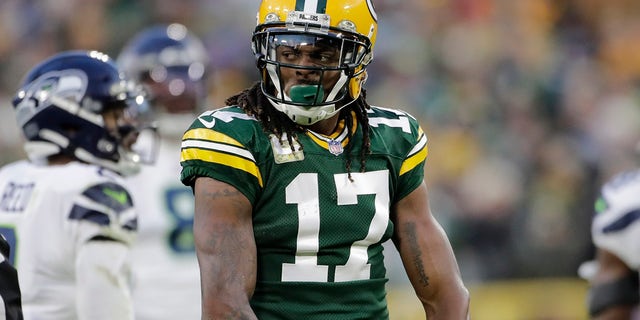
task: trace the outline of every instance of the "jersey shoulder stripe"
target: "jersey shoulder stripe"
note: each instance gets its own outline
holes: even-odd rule
[[[428,155],[427,138],[420,128],[420,136],[417,143],[414,147],[409,153],[406,159],[403,163],[400,170],[400,176],[410,171],[421,163],[423,163]]]
[[[216,124],[217,114],[213,112],[200,117],[184,135],[181,148],[181,162],[186,162],[194,160],[225,165],[245,171],[255,177],[262,187],[262,177],[253,155],[242,142],[226,133],[219,132],[213,129]],[[203,128],[198,126],[199,119],[204,117],[209,117],[213,120],[205,119],[205,123],[214,122],[212,128]],[[233,118],[228,114],[222,116],[230,122]],[[235,133],[232,130],[230,134]]]
[[[269,145],[269,141],[260,124],[254,117],[248,115],[240,108],[236,106],[230,106],[205,112],[195,119],[191,126],[183,136],[181,148],[181,164],[182,168],[181,179],[185,185],[192,185],[194,177],[201,176],[206,176],[224,181],[229,183],[240,179],[251,185],[255,184],[259,188],[263,187],[264,174],[259,167],[260,160],[258,156],[265,146]],[[229,178],[225,181],[221,176],[213,175],[213,171],[224,171],[233,172],[234,178]]]

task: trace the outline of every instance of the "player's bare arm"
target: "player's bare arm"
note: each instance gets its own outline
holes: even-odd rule
[[[256,249],[252,226],[252,208],[247,198],[235,188],[225,183],[209,178],[201,178],[196,179],[194,188],[195,198],[194,236],[201,277],[203,310],[202,319],[257,319],[248,302],[254,292],[256,277]]]
[[[396,229],[393,240],[400,254],[409,278],[429,320],[440,319],[468,319],[469,294],[462,281],[461,277],[453,251],[442,228],[432,215],[429,208],[426,186],[423,182],[418,188],[397,203],[393,209],[393,217]]]

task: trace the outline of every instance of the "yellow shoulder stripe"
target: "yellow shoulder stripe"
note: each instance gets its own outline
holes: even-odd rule
[[[183,140],[192,139],[205,140],[219,142],[237,146],[244,147],[243,145],[236,140],[224,134],[210,129],[202,128],[192,129],[187,131],[183,136]]]
[[[181,152],[181,157],[182,161],[195,160],[199,160],[224,165],[244,171],[256,177],[260,186],[263,187],[263,181],[259,170],[255,162],[233,155],[211,150],[206,150],[195,148],[184,148]]]
[[[224,165],[244,171],[252,175],[257,179],[260,186],[263,187],[263,180],[258,167],[253,159],[247,159],[251,155],[241,143],[229,136],[213,130],[204,128],[188,130],[183,137],[183,147],[181,153],[181,161],[198,160]]]
[[[425,146],[418,152],[406,159],[403,163],[400,169],[399,175],[402,175],[407,172],[411,170],[421,163],[425,160],[428,154],[428,148],[426,144],[425,145]]]

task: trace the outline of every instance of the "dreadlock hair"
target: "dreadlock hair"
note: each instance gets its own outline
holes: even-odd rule
[[[302,126],[298,125],[283,113],[274,108],[262,91],[260,81],[237,94],[226,99],[225,103],[230,106],[236,105],[242,109],[249,115],[256,117],[259,120],[264,131],[269,134],[275,134],[280,140],[285,133],[292,151],[294,151],[293,141],[299,133],[303,133],[307,130]],[[366,168],[366,159],[371,147],[370,138],[370,132],[367,111],[371,107],[366,101],[366,91],[362,89],[361,94],[354,102],[340,111],[340,117],[345,120],[347,129],[349,142],[345,150],[345,167],[351,180],[352,151],[354,143],[353,134],[353,113],[355,115],[357,122],[361,124],[363,132],[363,137],[361,151],[359,156],[361,167],[360,172],[364,172]]]

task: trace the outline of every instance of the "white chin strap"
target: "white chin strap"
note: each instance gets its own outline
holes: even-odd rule
[[[338,113],[343,108],[347,106],[355,100],[353,100],[336,109],[336,103],[319,106],[311,106],[307,107],[290,104],[273,99],[268,97],[269,102],[279,111],[285,113],[291,120],[300,125],[306,126],[311,125],[319,121],[330,118]],[[280,96],[282,91],[277,77],[276,66],[270,64],[266,66],[270,78],[276,90],[277,98],[282,101],[293,101],[285,92],[284,97]],[[342,71],[340,77],[327,96],[324,101],[330,100],[334,99],[349,79]]]
[[[322,120],[329,118],[336,114],[339,110],[335,110],[335,104],[306,108],[276,101],[271,98],[268,98],[269,102],[279,111],[284,113],[292,120],[296,123],[302,125],[310,125]]]

